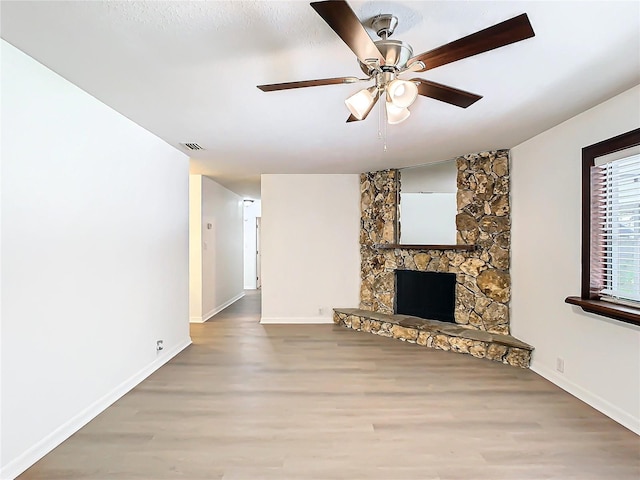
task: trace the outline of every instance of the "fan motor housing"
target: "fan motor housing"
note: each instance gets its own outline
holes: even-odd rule
[[[413,48],[408,44],[398,40],[385,39],[385,40],[376,41],[375,44],[385,59],[385,67],[394,67],[397,69],[401,69],[405,67],[407,62],[413,55]],[[365,74],[371,75],[372,69],[370,66],[363,62],[359,62],[360,67]]]

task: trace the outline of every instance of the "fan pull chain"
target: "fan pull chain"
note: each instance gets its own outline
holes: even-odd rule
[[[378,122],[378,140],[382,140],[383,137],[382,132],[384,118],[383,117],[382,101],[381,100],[378,104],[379,109]]]
[[[382,127],[383,152],[387,152],[387,114],[386,109],[384,106],[384,101],[380,103],[380,112],[381,112],[380,116]]]
[[[387,150],[387,123],[385,120],[383,123],[383,152],[386,152]]]
[[[386,110],[383,105],[384,103],[382,100],[379,104],[379,111],[378,134],[378,139],[383,141],[383,152],[387,152],[387,127]]]

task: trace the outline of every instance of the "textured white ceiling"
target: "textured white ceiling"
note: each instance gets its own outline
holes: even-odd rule
[[[470,152],[511,147],[640,82],[640,1],[606,2],[417,1],[349,2],[362,22],[379,13],[394,13],[400,20],[394,37],[412,44],[415,53],[426,51],[525,12],[529,14],[536,37],[420,74],[425,78],[485,96],[466,110],[422,97],[411,107],[412,115],[405,123],[387,127],[387,152],[379,141],[377,108],[365,121],[348,124],[344,99],[363,85],[339,85],[265,93],[254,87],[259,84],[361,74],[355,56],[306,2],[193,2],[189,1],[67,2],[13,2],[1,1],[1,37],[177,148],[180,142],[196,142],[207,149],[192,154],[192,172],[206,174],[248,198],[259,196],[259,173],[352,173],[433,162]]]

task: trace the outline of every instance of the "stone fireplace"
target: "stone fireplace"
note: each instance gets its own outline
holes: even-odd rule
[[[362,319],[355,324],[371,329],[372,323],[364,323],[369,311],[371,321],[380,323],[380,328],[373,333],[395,336],[393,327],[415,328],[405,340],[430,346],[473,354],[524,367],[528,366],[532,348],[509,335],[510,255],[509,150],[499,150],[461,156],[456,159],[457,171],[457,213],[456,218],[457,246],[405,246],[396,244],[398,236],[397,208],[399,192],[400,171],[386,170],[361,174],[361,289],[359,309],[337,309],[333,319],[339,324],[347,326],[349,316]],[[436,319],[437,327],[426,325],[414,316],[396,315],[397,271],[445,273],[453,275],[455,292],[452,325],[444,326]],[[389,323],[388,332],[382,326]]]
[[[424,250],[400,248],[383,248],[388,244],[395,244],[399,174],[396,169],[361,174],[361,295],[360,309],[393,314],[395,290],[394,269],[456,273],[456,291],[455,322],[470,328],[509,335],[509,321],[510,277],[509,273],[510,231],[508,149],[461,156],[456,159],[458,192],[457,197],[458,213],[456,217],[457,243],[474,245],[475,250]]]

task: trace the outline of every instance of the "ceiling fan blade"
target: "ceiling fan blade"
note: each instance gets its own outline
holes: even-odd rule
[[[457,40],[432,50],[413,57],[407,62],[407,66],[417,61],[421,61],[425,64],[425,68],[419,71],[424,71],[504,46],[535,36],[533,29],[526,13],[520,15]]]
[[[457,106],[464,108],[466,108],[482,98],[482,96],[437,83],[418,78],[414,78],[410,80],[414,82],[419,82],[418,86],[418,94],[428,97]]]
[[[299,88],[339,84],[346,84],[355,83],[362,80],[356,77],[335,77],[337,78],[318,79],[314,80],[290,82],[274,84],[259,85],[256,87],[265,92]]]
[[[380,97],[380,92],[378,91],[375,96],[374,100],[369,108],[365,113],[362,119],[359,119],[352,114],[349,117],[346,122],[347,123],[360,121],[366,119],[368,115],[376,104]]]
[[[378,60],[380,65],[384,65],[385,61],[384,57],[368,34],[356,15],[347,3],[341,0],[330,0],[332,1],[312,2],[311,6],[349,47],[362,63],[373,60]]]

